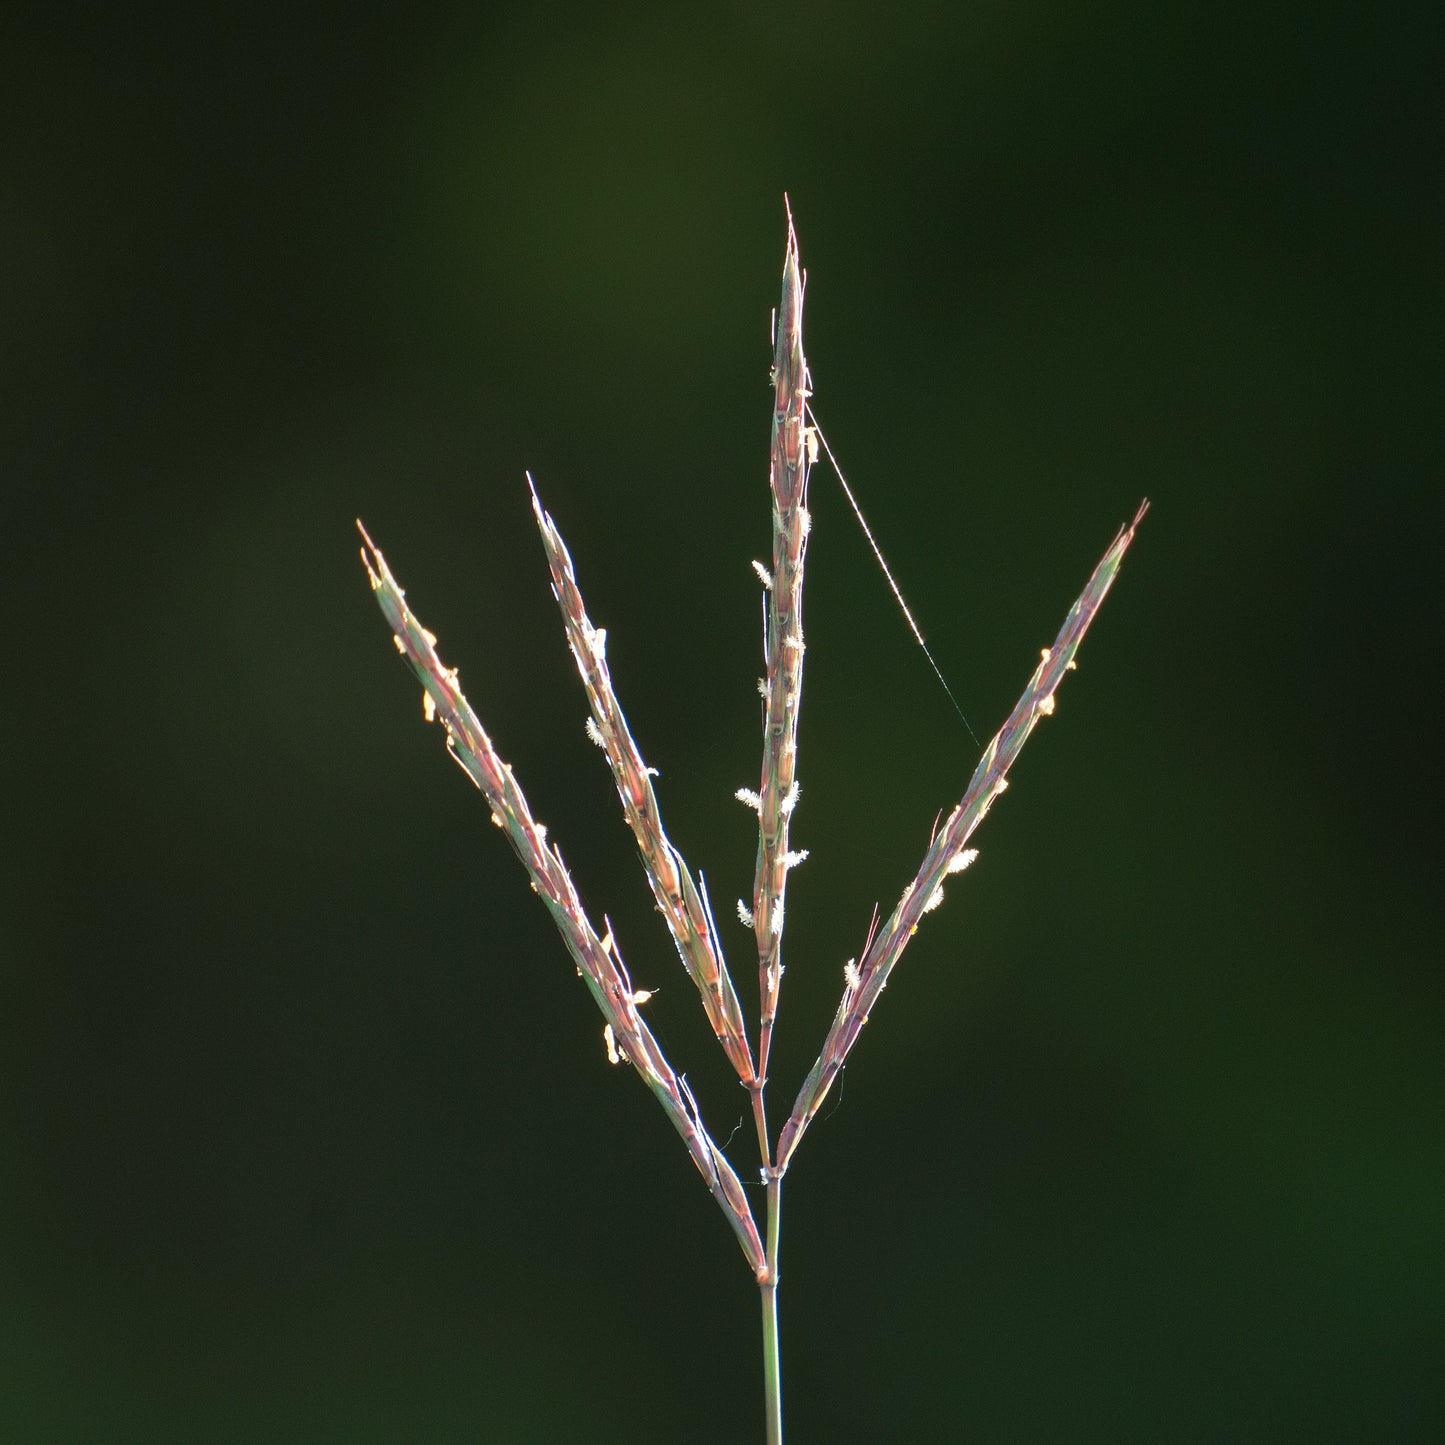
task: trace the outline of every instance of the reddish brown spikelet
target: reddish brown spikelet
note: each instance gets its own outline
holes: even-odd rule
[[[621,973],[610,942],[605,944],[590,922],[558,850],[535,819],[509,765],[501,759],[460,688],[455,671],[445,667],[435,650],[435,639],[410,612],[384,558],[358,522],[365,544],[361,550],[374,592],[400,648],[423,685],[446,732],[448,749],[489,801],[494,822],[503,830],[549,912],[620,1048],[664,1108],[737,1237],[756,1277],[767,1275],[765,1251],[739,1179],[705,1129],[694,1103],[638,1012],[630,983]]]
[[[775,390],[770,462],[770,483],[773,501],[773,560],[767,600],[764,748],[759,795],[760,830],[752,912],[759,953],[760,1021],[758,1073],[765,1082],[782,970],[781,945],[789,850],[789,826],[796,796],[797,742],[803,663],[802,584],[810,520],[806,507],[809,464],[805,416],[809,380],[802,342],[804,282],[790,213],[781,300],[776,322],[773,380]]]
[[[961,801],[934,838],[920,869],[891,916],[871,942],[858,968],[859,986],[846,990],[819,1056],[805,1080],[792,1112],[779,1137],[776,1166],[785,1169],[807,1126],[826,1097],[897,962],[954,863],[963,853],[971,836],[1006,783],[1006,775],[1040,717],[1053,715],[1055,692],[1119,570],[1124,555],[1149,505],[1145,500],[1130,524],[1119,532],[1072,607],[1052,647],[1046,650],[1028,685],[1006,722],[987,746]]]
[[[663,915],[685,968],[698,990],[709,1022],[744,1086],[753,1087],[757,1078],[738,999],[724,960],[714,924],[682,856],[664,832],[649,770],[640,755],[613,687],[600,634],[588,618],[568,550],[550,515],[544,511],[529,475],[533,507],[550,566],[554,592],[562,612],[570,647],[589,700],[596,735],[601,737],[615,780],[626,820],[633,833],[658,910]]]

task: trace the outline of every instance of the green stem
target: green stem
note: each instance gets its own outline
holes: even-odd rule
[[[767,1187],[768,1216],[767,1225],[767,1279],[761,1286],[766,1433],[767,1445],[782,1445],[781,1373],[777,1305],[781,1186],[781,1178],[770,1169]]]

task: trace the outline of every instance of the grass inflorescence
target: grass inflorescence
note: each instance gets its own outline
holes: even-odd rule
[[[758,817],[758,850],[752,897],[736,906],[756,940],[759,1008],[755,1047],[722,948],[710,898],[664,830],[650,770],[633,737],[606,664],[606,633],[590,622],[564,540],[528,477],[532,503],[568,640],[589,704],[588,736],[604,750],[656,904],[726,1058],[750,1097],[767,1213],[761,1229],[737,1172],[708,1132],[684,1075],[675,1071],[639,1012],[647,993],[635,989],[606,918],[600,931],[584,909],[559,850],[538,823],[510,766],[502,760],[460,688],[456,671],[438,657],[435,638],[412,613],[383,556],[362,527],[362,556],[396,644],[423,684],[426,716],[441,722],[448,751],[486,798],[492,818],[520,859],[601,1012],[609,1058],[630,1064],[659,1101],[736,1236],[762,1295],[766,1440],[775,1445],[783,1438],[777,1304],[782,1182],[802,1138],[836,1079],[922,917],[941,903],[945,882],[972,862],[971,837],[1007,784],[1007,774],[1037,722],[1053,713],[1055,696],[1147,510],[1146,501],[1104,554],[1005,722],[987,745],[960,802],[935,830],[922,862],[889,917],[871,930],[859,957],[845,966],[843,992],[820,1051],[775,1139],[767,1117],[768,1070],[783,973],[782,953],[788,873],[808,856],[790,846],[790,827],[800,799],[797,745],[805,650],[802,616],[804,570],[810,525],[807,503],[810,473],[818,457],[818,434],[810,424],[809,377],[802,341],[804,277],[789,215],[781,301],[775,320],[770,478],[773,530],[771,568],[755,563],[766,596],[763,754],[758,787],[737,794]]]

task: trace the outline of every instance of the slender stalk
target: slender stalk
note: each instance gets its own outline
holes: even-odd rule
[[[756,1078],[748,1087],[759,1148],[759,1158],[765,1172],[770,1162],[771,1154],[767,1120],[765,1094],[765,1082]]]
[[[782,1445],[781,1377],[778,1318],[778,1260],[780,1235],[781,1173],[769,1167],[767,1190],[767,1274],[761,1285],[763,1357],[766,1437],[767,1445]]]

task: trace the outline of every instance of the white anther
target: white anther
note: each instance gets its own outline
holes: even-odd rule
[[[604,1039],[609,1064],[616,1065],[628,1061],[628,1056],[618,1044],[611,1023],[604,1026]]]

